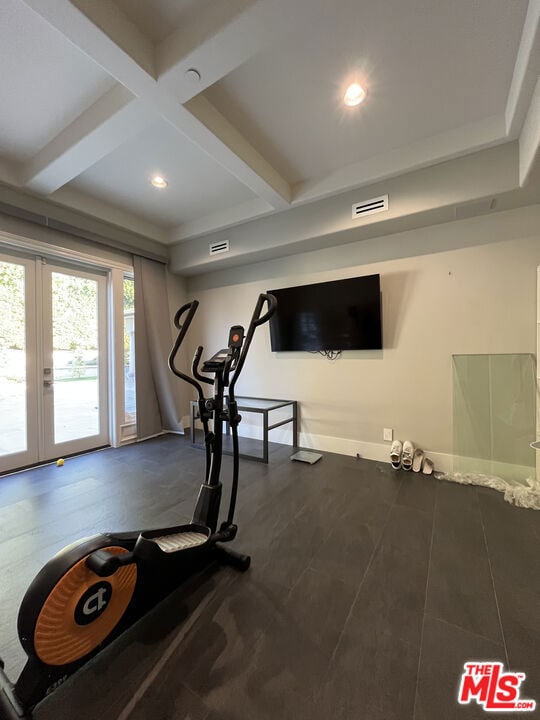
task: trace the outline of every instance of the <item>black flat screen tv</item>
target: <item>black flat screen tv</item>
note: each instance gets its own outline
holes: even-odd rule
[[[270,321],[271,351],[309,351],[382,349],[380,275],[366,276],[301,286],[270,290],[277,300],[277,311]]]

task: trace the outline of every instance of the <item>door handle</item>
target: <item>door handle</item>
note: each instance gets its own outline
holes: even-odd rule
[[[44,368],[43,371],[44,378],[43,379],[43,384],[45,387],[49,387],[53,385],[52,369],[50,368]]]

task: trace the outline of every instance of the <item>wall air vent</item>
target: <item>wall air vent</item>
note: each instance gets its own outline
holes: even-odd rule
[[[352,218],[354,219],[381,212],[387,211],[389,206],[389,196],[387,194],[382,196],[355,204],[352,207]]]
[[[220,241],[209,244],[209,255],[211,256],[227,252],[229,252],[229,239]]]

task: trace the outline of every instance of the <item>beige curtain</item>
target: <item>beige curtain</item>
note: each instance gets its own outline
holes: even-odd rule
[[[180,381],[174,377],[168,367],[167,360],[172,344],[166,278],[166,266],[161,263],[138,256],[133,257],[135,293],[135,343],[137,435],[140,440],[167,431],[182,432],[180,418],[181,396]]]

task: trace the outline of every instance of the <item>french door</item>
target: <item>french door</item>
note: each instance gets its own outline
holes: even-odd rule
[[[90,449],[108,444],[107,275],[70,265],[57,264],[41,258],[0,254],[0,472]]]

